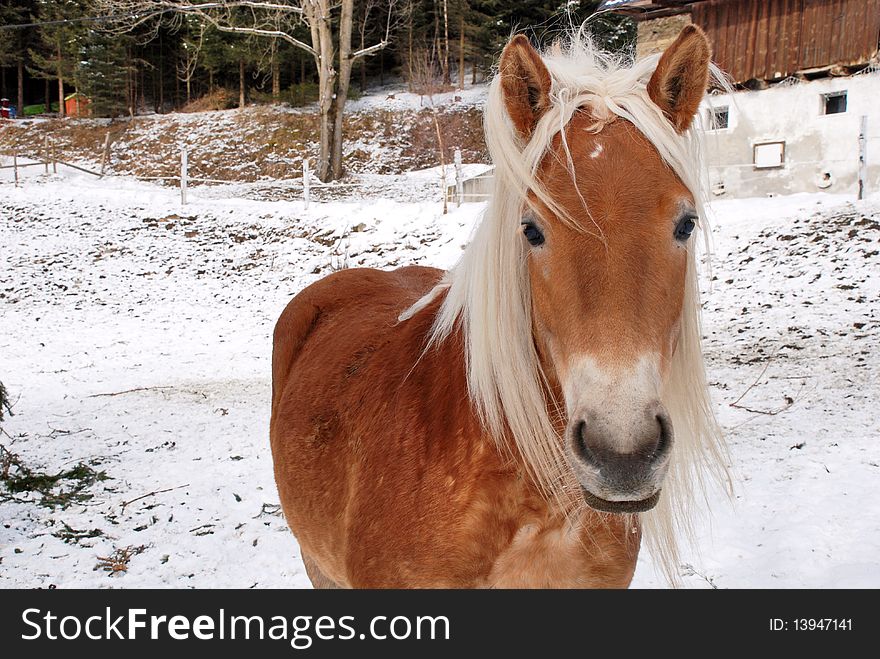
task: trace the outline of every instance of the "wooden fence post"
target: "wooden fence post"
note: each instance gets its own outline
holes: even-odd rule
[[[304,209],[308,210],[310,199],[310,171],[308,159],[303,159],[303,191]]]
[[[50,156],[49,149],[48,136],[44,136],[44,150],[43,154],[44,158],[44,169],[45,169],[44,173],[48,176],[49,170],[49,166]]]
[[[862,115],[860,121],[859,146],[858,192],[858,199],[861,200],[867,196],[867,182],[868,178],[867,157],[867,132],[868,116]]]
[[[100,173],[100,177],[104,177],[105,169],[106,165],[109,158],[110,136],[109,130],[105,138],[103,147],[101,164]]]
[[[181,152],[180,181],[181,205],[186,205],[187,201],[187,190],[188,156],[187,151],[184,147]]]
[[[57,174],[57,146],[53,142],[52,147],[52,160],[53,174]]]
[[[13,153],[13,165],[14,173],[15,187],[19,187],[18,165],[17,162],[17,151]]]
[[[460,149],[456,149],[454,153],[455,178],[456,196],[456,207],[459,208],[463,201],[463,186],[462,163],[462,155]],[[463,75],[463,71],[460,75]]]

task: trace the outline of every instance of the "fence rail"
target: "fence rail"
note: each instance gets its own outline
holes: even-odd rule
[[[56,172],[58,164],[63,165],[79,171],[93,175],[100,178],[104,175],[84,167],[60,159],[44,160],[35,159],[28,156],[23,156],[35,162],[18,163],[19,153],[13,153],[13,165],[0,165],[0,169],[14,169],[16,184],[18,183],[18,176],[17,169],[22,168],[36,166],[42,166],[46,167],[48,173],[48,166],[51,165]]]
[[[34,156],[22,155],[16,151],[12,152],[13,163],[9,165],[0,165],[0,169],[13,169],[15,186],[19,187],[19,168],[43,166],[48,175],[50,165],[54,174],[59,164],[99,178],[104,178],[111,153],[111,133],[107,131],[101,152],[100,172],[59,158],[57,145],[50,143],[48,135],[44,139],[42,155]],[[468,178],[464,178],[460,150],[456,149],[454,162],[455,168],[455,179],[453,185],[447,185],[444,174],[441,190],[447,201],[455,201],[457,206],[469,201],[482,201],[488,199],[488,193],[468,191],[468,187],[477,184],[482,180],[491,180],[491,175],[482,174]],[[317,178],[311,168],[308,160],[304,158],[301,177],[284,181],[274,181],[275,185],[282,184],[288,190],[300,191],[305,208],[308,208],[313,192],[318,190],[329,191],[341,189],[362,187],[363,183],[330,182],[326,183]],[[133,178],[144,181],[176,182],[180,190],[182,206],[187,204],[187,188],[191,183],[228,185],[241,184],[241,181],[235,181],[189,176],[189,155],[186,148],[181,148],[179,173],[175,175],[134,175]],[[272,182],[254,181],[248,183],[265,184]],[[25,158],[33,162],[19,162],[19,158]]]

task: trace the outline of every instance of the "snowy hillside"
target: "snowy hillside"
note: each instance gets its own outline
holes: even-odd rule
[[[142,115],[132,118],[110,119],[31,119],[0,122],[0,148],[4,154],[43,159],[48,147],[59,160],[77,163],[100,163],[104,156],[105,139],[109,138],[105,171],[120,175],[164,178],[178,174],[181,148],[189,152],[189,177],[236,182],[296,179],[302,176],[303,159],[309,160],[314,170],[319,150],[319,118],[314,107],[294,108],[283,105],[256,105],[241,109]],[[442,133],[446,162],[451,162],[455,148],[461,150],[465,162],[489,162],[483,136],[481,108],[487,93],[486,85],[479,84],[454,92],[425,97],[392,87],[347,103],[344,124],[345,139],[343,147],[346,172],[355,179],[373,174],[395,174],[440,165],[437,126]]]
[[[49,179],[2,186],[0,276],[0,377],[12,395],[14,415],[2,423],[6,474],[67,474],[39,491],[10,492],[0,485],[0,587],[295,587],[308,585],[295,543],[278,511],[268,443],[270,336],[275,319],[293,294],[336,268],[359,265],[386,267],[415,263],[447,267],[455,261],[483,205],[469,204],[443,217],[438,201],[418,203],[386,199],[313,204],[306,212],[299,201],[251,201],[191,190],[191,203],[181,209],[176,191],[128,180]],[[873,410],[880,395],[877,303],[880,286],[880,204],[822,195],[715,203],[715,267],[704,297],[709,373],[738,479],[735,504],[712,495],[713,522],[700,524],[696,552],[686,552],[685,583],[692,587],[880,586],[880,509],[876,504],[880,472],[880,425]],[[644,555],[633,585],[664,586]]]

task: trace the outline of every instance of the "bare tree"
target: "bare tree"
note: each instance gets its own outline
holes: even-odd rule
[[[372,10],[376,9],[379,4],[379,0],[365,0],[362,4],[362,10],[360,20],[360,24],[358,29],[360,38],[360,49],[366,48],[366,36],[369,25],[369,17]],[[365,88],[365,80],[366,74],[365,59],[360,59],[361,83],[360,89],[363,92]]]
[[[151,25],[156,32],[162,23],[179,24],[185,17],[193,17],[222,32],[243,34],[283,40],[313,56],[318,74],[320,125],[320,149],[316,172],[321,181],[335,180],[342,177],[343,113],[347,99],[353,63],[360,58],[377,53],[388,45],[396,14],[394,10],[398,0],[382,0],[388,9],[384,35],[377,43],[352,50],[354,0],[292,0],[288,1],[234,0],[215,2],[201,2],[197,0],[92,0],[102,14],[119,17],[111,23],[113,31],[127,32],[137,28],[141,33]],[[305,24],[311,39],[307,42],[295,37],[296,26]]]
[[[200,62],[200,55],[204,41],[205,27],[203,23],[199,27],[199,31],[196,39],[186,38],[182,41],[183,51],[179,57],[177,64],[177,77],[186,84],[186,100],[188,104],[191,100],[191,94],[192,80]]]
[[[447,214],[447,185],[446,150],[439,121],[437,106],[434,102],[434,94],[442,91],[443,87],[437,76],[437,63],[434,57],[436,53],[426,48],[419,48],[413,51],[413,55],[409,65],[412,73],[411,83],[415,91],[421,95],[423,101],[426,95],[431,113],[437,139],[437,148],[441,169],[441,175],[443,198],[443,214]]]

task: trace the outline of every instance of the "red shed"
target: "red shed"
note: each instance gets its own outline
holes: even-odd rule
[[[73,93],[65,97],[65,112],[66,116],[75,117],[86,117],[91,116],[91,111],[90,106],[91,102],[89,98],[83,94],[79,93]]]

